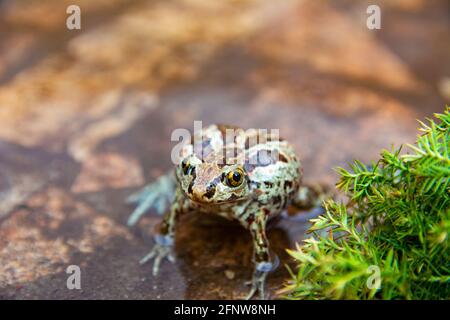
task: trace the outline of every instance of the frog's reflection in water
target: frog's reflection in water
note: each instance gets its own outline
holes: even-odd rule
[[[183,275],[186,281],[185,299],[243,299],[248,292],[249,288],[246,284],[251,279],[254,266],[252,262],[253,246],[250,233],[236,221],[231,221],[221,217],[213,215],[194,213],[190,213],[181,217],[177,227],[175,250],[179,270]],[[306,228],[305,223],[281,218],[268,223],[267,232],[270,243],[273,257],[277,256],[280,260],[279,267],[268,275],[266,295],[274,299],[274,291],[279,288],[289,275],[285,266],[287,264],[292,265],[292,261],[286,252],[286,248],[291,248],[296,241],[302,241]]]

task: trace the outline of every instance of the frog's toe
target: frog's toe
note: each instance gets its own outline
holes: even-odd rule
[[[251,287],[250,291],[245,298],[245,300],[250,300],[256,293],[257,292],[259,293],[259,297],[260,301],[265,299],[264,290],[264,286],[266,282],[266,278],[268,273],[268,271],[262,271],[256,270],[253,275],[253,278],[251,283],[252,285],[252,289]]]
[[[167,258],[171,263],[175,263],[176,259],[175,256],[172,252],[170,253],[169,254]]]
[[[161,263],[164,258],[167,258],[169,261],[174,262],[175,258],[173,254],[173,238],[168,235],[155,235],[155,241],[156,243],[150,252],[144,257],[140,260],[140,264],[145,264],[150,260],[154,258],[154,260],[152,272],[155,277],[159,272],[159,268]]]
[[[132,194],[127,197],[125,201],[127,202],[125,203],[131,204],[135,204],[139,202],[140,200],[141,191],[139,192],[137,192]]]
[[[253,297],[257,290],[257,286],[254,284],[253,284],[251,289],[249,293],[247,295],[245,299],[245,300],[249,300]]]
[[[152,200],[148,199],[151,201],[146,201],[139,204],[138,206],[132,213],[128,219],[127,223],[130,227],[136,224],[139,219],[144,215],[146,211],[150,209],[152,206]]]
[[[151,251],[139,261],[140,264],[144,264],[146,263],[153,258],[156,254],[157,252],[156,247],[157,246],[153,247]]]
[[[163,259],[166,258],[170,261],[174,263],[175,259],[172,253],[171,254],[172,248],[169,246],[165,246],[158,244],[156,244],[153,248],[145,257],[140,260],[140,264],[144,264],[151,260],[152,259],[154,259],[152,272],[154,276],[157,276],[159,272],[160,265]]]
[[[153,276],[157,276],[157,275],[159,272],[159,267],[163,258],[163,255],[157,255],[154,262],[153,267],[153,271],[152,269]]]

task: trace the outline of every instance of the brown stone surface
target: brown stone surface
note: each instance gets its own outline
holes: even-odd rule
[[[249,290],[243,283],[251,277],[251,237],[238,226],[213,218],[189,214],[180,221],[176,243],[177,263],[163,263],[160,277],[152,278],[150,266],[140,266],[137,261],[152,247],[152,230],[161,218],[151,212],[133,229],[126,227],[126,220],[133,208],[123,202],[128,195],[170,168],[171,131],[180,127],[193,129],[193,120],[203,120],[205,125],[218,122],[250,127],[279,128],[282,135],[294,143],[304,163],[305,181],[333,184],[337,178],[332,168],[357,158],[367,162],[377,158],[379,151],[394,144],[414,141],[417,125],[415,120],[442,111],[449,98],[448,81],[450,77],[450,6],[446,0],[382,1],[295,1],[244,0],[224,1],[194,0],[158,1],[0,1],[0,299],[50,299],[201,299],[240,298]],[[306,215],[300,214],[290,220],[282,220],[269,229],[269,239],[284,264],[291,263],[284,250],[304,238]],[[82,30],[70,31],[65,28],[66,6],[78,3],[82,12]],[[369,31],[365,24],[367,4],[379,4],[382,10],[382,30]],[[72,264],[80,265],[82,272],[82,290],[67,290],[65,269]],[[282,265],[268,280],[272,296],[288,275]]]

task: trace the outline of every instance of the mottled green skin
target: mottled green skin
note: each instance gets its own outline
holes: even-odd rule
[[[272,270],[273,266],[269,252],[269,244],[266,235],[266,225],[268,220],[280,214],[293,199],[299,187],[301,175],[301,166],[292,146],[287,142],[264,132],[240,129],[231,140],[225,138],[226,129],[231,127],[213,125],[203,129],[202,136],[195,137],[192,144],[185,145],[181,151],[182,159],[190,164],[188,170],[181,164],[175,168],[175,195],[170,210],[165,213],[159,232],[155,239],[157,243],[154,249],[143,261],[155,257],[154,274],[158,272],[159,263],[163,257],[170,254],[169,248],[173,243],[177,218],[182,214],[193,211],[202,214],[214,214],[239,221],[242,226],[250,231],[253,239],[254,251],[253,259],[255,267],[252,290],[247,298],[251,298],[257,290],[264,298],[264,284],[267,273]],[[239,168],[245,173],[242,183],[233,187],[227,181],[227,174]],[[224,154],[234,155],[225,159]],[[242,151],[236,155],[237,148]],[[200,144],[204,150],[199,151]]]

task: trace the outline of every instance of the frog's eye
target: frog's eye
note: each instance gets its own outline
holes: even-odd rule
[[[244,179],[244,173],[242,169],[238,168],[236,169],[231,171],[227,173],[226,178],[226,184],[231,187],[237,187],[242,184],[242,183]]]
[[[188,159],[183,159],[181,163],[181,167],[184,174],[186,175],[190,173],[192,168]]]

